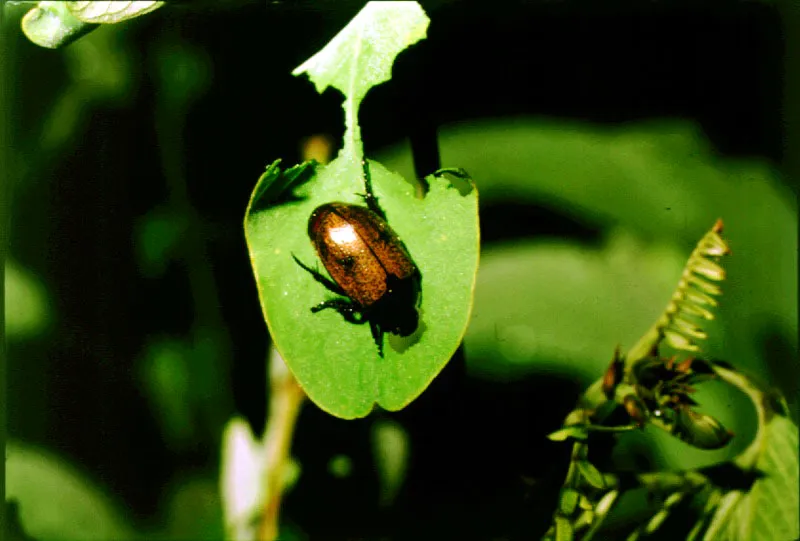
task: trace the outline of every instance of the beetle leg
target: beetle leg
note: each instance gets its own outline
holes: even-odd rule
[[[365,194],[359,194],[363,198],[369,209],[379,216],[384,220],[387,220],[384,212],[379,205],[377,197],[374,195],[368,161],[364,158],[362,161],[362,167],[365,184]]]
[[[298,265],[305,270],[310,273],[315,280],[323,285],[332,292],[338,295],[347,296],[345,292],[333,281],[318,271],[309,267],[304,264],[292,253],[293,258]]]
[[[383,333],[381,330],[379,325],[373,321],[370,321],[370,327],[373,338],[377,346],[379,355],[382,359],[384,357],[383,352]]]
[[[335,309],[347,322],[355,324],[362,324],[367,321],[359,307],[355,305],[352,301],[345,299],[333,299],[331,300],[324,301],[311,308],[312,313],[316,313],[327,308]]]

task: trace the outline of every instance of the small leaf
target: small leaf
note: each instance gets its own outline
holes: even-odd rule
[[[691,340],[684,335],[667,329],[663,334],[666,341],[670,346],[676,349],[688,351],[697,351],[701,348],[691,342]]]
[[[684,291],[684,297],[689,301],[695,304],[702,305],[707,305],[713,307],[718,306],[718,301],[711,296],[701,292],[694,290],[690,290],[688,289]]]
[[[161,1],[123,1],[116,0],[112,1],[76,1],[64,2],[76,18],[88,23],[102,23],[106,24],[117,23],[149,13],[163,6],[165,2]]]
[[[725,279],[725,271],[721,266],[708,259],[702,258],[704,259],[699,259],[693,270],[698,274],[710,280],[720,281]]]
[[[693,274],[687,275],[687,281],[691,284],[702,290],[707,294],[714,295],[718,296],[722,294],[722,288],[700,277]],[[703,316],[707,319],[712,319],[713,315],[712,317]]]
[[[391,79],[391,70],[395,57],[409,46],[426,37],[429,20],[417,2],[368,2],[352,21],[321,50],[293,71],[293,75],[307,73],[320,94],[329,86],[334,86],[350,99],[360,101],[371,87],[378,85]]]
[[[707,338],[707,333],[701,330],[697,325],[677,316],[671,323],[674,328],[675,328],[685,335],[698,340]]]
[[[572,541],[574,538],[574,530],[571,523],[567,518],[559,516],[555,516],[555,541]]]
[[[558,430],[546,436],[552,441],[564,441],[571,438],[580,441],[587,441],[589,432],[585,426],[581,425],[572,425]]]
[[[575,462],[576,465],[583,478],[592,486],[599,489],[605,488],[605,483],[601,472],[592,464],[587,460],[580,460]]]
[[[580,495],[578,491],[570,488],[566,488],[562,490],[559,501],[559,510],[562,515],[569,517],[574,512],[577,507]]]
[[[96,24],[90,24],[75,17],[67,7],[67,3],[58,1],[40,1],[38,5],[26,13],[21,22],[22,31],[30,41],[42,47],[54,49],[65,46],[96,28]]]
[[[425,37],[429,20],[417,2],[369,2],[344,29],[327,44],[324,48],[293,71],[293,75],[308,74],[320,94],[330,85],[339,89],[345,96],[343,104],[346,128],[341,156],[350,156],[356,161],[360,161],[363,154],[358,116],[358,108],[369,89],[390,79],[392,64],[400,52]]]

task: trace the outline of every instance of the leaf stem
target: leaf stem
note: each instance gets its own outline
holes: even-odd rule
[[[348,95],[343,103],[343,107],[345,114],[345,133],[343,139],[343,144],[342,155],[351,156],[355,164],[360,162],[363,157],[363,148],[361,138],[360,126],[358,123],[358,112],[360,101],[349,95]]]

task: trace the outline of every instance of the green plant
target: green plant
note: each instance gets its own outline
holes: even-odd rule
[[[420,8],[414,4],[368,4],[359,15],[322,50],[293,72],[297,75],[308,72],[320,93],[330,84],[343,92],[346,129],[342,148],[335,160],[325,166],[308,163],[281,172],[276,161],[261,176],[248,206],[245,227],[263,310],[276,346],[309,397],[323,409],[341,418],[363,417],[370,412],[375,404],[389,410],[401,409],[422,392],[450,358],[464,335],[469,316],[478,258],[477,192],[471,185],[464,196],[448,179],[433,175],[427,177],[424,198],[415,198],[414,185],[370,159],[374,189],[391,225],[404,241],[422,274],[422,334],[414,344],[400,349],[385,347],[385,358],[379,359],[367,328],[346,323],[333,310],[314,315],[308,308],[318,303],[320,291],[292,258],[293,253],[302,261],[317,261],[307,236],[307,222],[314,208],[331,201],[358,202],[363,188],[361,136],[357,118],[359,105],[371,87],[389,79],[395,55],[424,36],[429,21]]]
[[[722,235],[722,222],[718,221],[701,240],[689,259],[676,290],[660,318],[623,358],[617,350],[605,376],[592,384],[582,396],[577,408],[568,415],[562,429],[550,435],[551,440],[572,442],[571,462],[551,529],[546,538],[556,540],[593,539],[624,492],[643,487],[657,504],[650,517],[627,537],[629,541],[643,538],[656,532],[678,505],[694,499],[695,519],[686,529],[686,539],[792,539],[798,536],[796,517],[798,480],[798,458],[788,451],[797,442],[797,427],[791,422],[786,402],[772,390],[759,385],[727,363],[705,361],[689,357],[679,362],[658,356],[661,346],[694,353],[701,351],[697,341],[706,338],[702,322],[712,320],[721,290],[716,283],[724,279],[725,273],[718,260],[730,252]],[[698,448],[715,449],[726,446],[733,436],[713,416],[696,412],[697,402],[691,397],[699,383],[716,378],[746,394],[758,413],[758,431],[752,443],[729,462],[730,466],[745,480],[744,485],[730,486],[726,478],[716,479],[703,470],[647,473],[624,479],[618,474],[603,475],[589,460],[589,443],[593,432],[612,433],[655,426]],[[616,408],[623,408],[632,422],[626,425],[602,424]],[[763,498],[765,494],[782,495],[780,502]]]

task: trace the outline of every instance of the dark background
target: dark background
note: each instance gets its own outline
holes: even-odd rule
[[[300,161],[299,140],[314,133],[343,134],[340,94],[329,89],[320,98],[305,77],[292,77],[289,72],[322,47],[361,7],[352,3],[315,7],[289,3],[244,5],[221,11],[182,4],[124,24],[139,55],[140,84],[130,108],[94,108],[84,133],[69,153],[54,160],[23,189],[17,189],[9,252],[48,283],[59,321],[42,340],[9,345],[8,435],[54,449],[81,465],[125,501],[140,521],[158,521],[163,488],[176,471],[217,471],[220,435],[211,430],[178,454],[165,449],[150,407],[137,385],[132,364],[151,333],[184,335],[197,318],[186,265],[174,264],[157,280],[138,272],[132,239],[137,218],[168,197],[154,126],[153,41],[167,34],[203,49],[213,61],[213,83],[188,113],[184,142],[188,200],[204,226],[189,233],[199,237],[217,289],[220,321],[231,338],[224,373],[233,388],[222,419],[241,411],[259,434],[264,424],[266,335],[242,232],[242,216],[254,182],[267,163],[280,156],[287,165]],[[782,164],[787,130],[783,22],[775,5],[752,2],[671,3],[661,2],[444,2],[425,6],[432,21],[427,38],[399,57],[390,83],[370,91],[360,115],[367,154],[420,130],[459,120],[522,114],[570,118],[613,124],[653,117],[682,117],[697,120],[721,156],[761,156]],[[372,420],[340,421],[307,404],[302,412],[292,452],[304,468],[300,482],[287,497],[283,514],[314,539],[379,537],[467,539],[532,538],[544,531],[554,492],[540,489],[560,482],[566,457],[542,439],[570,408],[579,390],[571,383],[540,378],[503,385],[466,379],[462,362],[456,358],[412,406],[390,416],[407,428],[415,456],[396,506],[380,512],[368,431]],[[62,57],[19,38],[16,44],[15,138],[34,149],[43,106],[59,88],[40,83],[63,74]],[[559,235],[591,241],[599,234],[547,208],[510,209],[482,207],[482,236],[486,242],[523,235]],[[327,474],[327,462],[338,453],[352,457],[354,475],[340,480]],[[523,478],[536,478],[539,488],[532,492]]]

